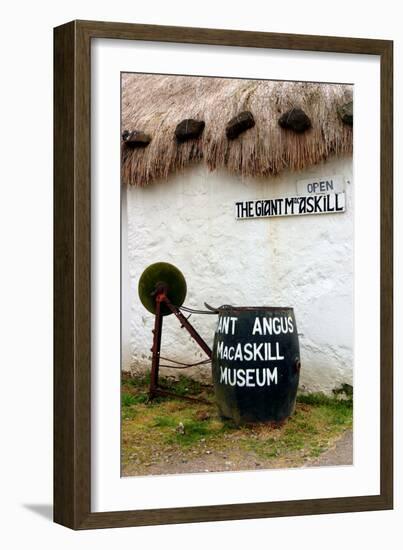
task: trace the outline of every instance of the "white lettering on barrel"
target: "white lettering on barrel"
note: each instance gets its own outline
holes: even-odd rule
[[[272,381],[276,384],[278,383],[277,372],[277,367],[275,367],[272,373],[268,367],[266,370],[267,376],[268,378],[267,385],[270,385],[271,380]]]
[[[220,383],[226,385],[242,387],[257,387],[269,386],[272,384],[278,385],[278,369],[276,366],[272,371],[270,368],[252,369],[232,369],[220,366]]]
[[[271,335],[275,334],[276,335],[283,333],[283,334],[290,333],[294,332],[293,320],[291,316],[285,317],[280,317],[276,316],[274,317],[262,317],[264,318],[257,317],[255,318],[252,331],[252,335],[258,334],[263,336],[268,334]]]
[[[289,316],[288,319],[288,328],[290,333],[294,332],[294,329],[293,320],[291,316]]]
[[[259,358],[259,360],[262,361],[264,360],[263,356],[262,356],[260,351],[263,346],[263,343],[262,343],[257,346],[254,347],[254,361],[258,360],[257,359],[258,356]]]
[[[284,358],[285,357],[280,355],[279,344],[280,343],[276,342],[276,355],[277,355],[276,359],[279,360],[283,360]]]
[[[252,379],[254,372],[254,370],[252,369],[247,369],[246,372],[246,386],[249,387],[255,387],[255,384],[253,380]]]
[[[234,335],[235,333],[235,323],[237,322],[238,318],[234,317],[232,317],[230,318],[231,322],[231,334]]]
[[[261,387],[265,385],[266,381],[266,369],[257,369],[256,372],[256,384]]]
[[[242,347],[240,343],[239,342],[236,348],[234,360],[243,360]]]
[[[225,359],[231,361],[280,361],[284,360],[284,356],[280,353],[280,342],[264,342],[258,343],[258,342],[242,344],[239,341],[236,346],[226,346],[223,341],[217,343],[216,353],[217,359]]]
[[[273,332],[277,335],[281,333],[281,328],[280,319],[277,317],[276,316],[273,320]]]
[[[235,333],[236,327],[236,323],[238,319],[237,317],[220,317],[218,322],[217,333],[229,334],[230,327],[231,325],[231,334],[234,335]]]
[[[262,335],[262,328],[260,324],[260,318],[256,316],[252,332],[252,335],[254,335],[257,333],[261,335]]]
[[[252,360],[253,356],[252,345],[251,343],[247,343],[244,347],[244,359],[247,361]]]
[[[242,387],[244,387],[246,382],[245,379],[245,372],[243,369],[239,369],[238,371],[237,369],[237,386]]]
[[[228,376],[229,385],[234,386],[236,385],[236,370],[234,369],[229,369]],[[233,375],[232,378],[231,380],[231,375]]]
[[[268,334],[272,335],[272,317],[268,318],[264,317],[266,318],[263,318],[263,326],[264,334],[270,333]]]

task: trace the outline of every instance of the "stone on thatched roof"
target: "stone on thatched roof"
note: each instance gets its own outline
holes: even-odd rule
[[[178,142],[182,143],[191,139],[195,139],[199,137],[202,133],[206,122],[192,119],[183,119],[177,126],[175,130],[175,136]]]
[[[139,147],[146,147],[151,141],[151,137],[143,132],[137,131],[129,131],[125,130],[122,134],[122,139],[126,146],[134,148]]]
[[[310,119],[307,115],[302,109],[298,108],[292,108],[281,115],[279,119],[279,124],[282,128],[291,130],[297,133],[302,133],[306,131],[311,128],[312,124]]]
[[[326,159],[333,155],[351,154],[353,139],[351,126],[343,123],[339,113],[340,107],[352,100],[352,87],[348,85],[274,81],[267,81],[198,77],[168,76],[137,74],[123,74],[122,79],[122,130],[127,132],[140,131],[152,138],[146,148],[128,147],[122,139],[122,175],[124,183],[141,186],[146,185],[156,179],[164,179],[193,162],[202,162],[211,170],[225,168],[233,173],[245,176],[268,176],[277,174],[284,169],[299,170]],[[279,126],[279,120],[284,113],[290,113],[294,109],[303,111],[311,122],[311,127],[301,134]],[[252,114],[255,125],[231,140],[226,134],[226,126],[231,119],[248,110]],[[205,121],[204,130],[197,137],[179,143],[174,130],[182,120]]]
[[[353,125],[353,103],[354,102],[350,101],[338,107],[338,112],[341,119],[345,124],[347,124],[351,126]]]
[[[241,134],[247,130],[255,126],[255,123],[253,115],[250,111],[243,111],[234,117],[227,123],[226,128],[226,135],[228,139],[235,139]]]

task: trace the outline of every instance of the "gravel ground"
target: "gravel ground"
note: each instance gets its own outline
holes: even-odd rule
[[[347,430],[342,435],[335,443],[333,447],[326,451],[315,460],[308,465],[312,466],[328,466],[351,465],[353,464],[353,430]]]
[[[137,465],[126,465],[122,472],[122,476],[141,475],[164,475],[186,473],[198,473],[228,471],[240,471],[303,467],[353,465],[353,432],[349,428],[335,441],[333,446],[315,459],[310,458],[298,466],[292,461],[282,461],[281,464],[272,460],[257,459],[253,453],[229,453],[205,451],[202,456],[189,457],[181,459],[177,457],[175,463],[169,460],[147,464],[146,470],[139,474]]]

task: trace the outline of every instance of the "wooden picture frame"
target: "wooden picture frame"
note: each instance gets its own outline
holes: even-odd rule
[[[393,508],[393,278],[393,238],[392,234],[393,220],[393,103],[393,42],[383,40],[299,35],[87,21],[73,21],[54,29],[54,344],[54,521],[73,529],[103,528],[316,514],[389,509]],[[380,396],[381,452],[380,493],[376,495],[336,498],[143,510],[112,511],[91,513],[91,390],[90,358],[91,354],[91,263],[90,124],[91,40],[95,38],[168,42],[323,52],[351,53],[380,56],[381,76],[381,190],[381,278],[380,333],[382,353]]]

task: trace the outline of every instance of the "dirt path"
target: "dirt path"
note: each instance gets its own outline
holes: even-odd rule
[[[353,432],[350,428],[336,441],[333,447],[326,451],[315,460],[311,462],[310,466],[328,466],[349,465],[353,465]]]
[[[301,461],[302,456],[298,461],[295,456],[290,460],[263,459],[257,458],[255,453],[222,452],[209,450],[208,444],[203,452],[197,451],[196,457],[183,456],[182,458],[175,452],[175,460],[169,455],[163,459],[142,466],[142,475],[161,475],[176,474],[192,472],[197,473],[230,471],[263,470],[281,468],[353,465],[353,431],[348,428],[334,443],[332,447],[315,459],[307,458]],[[139,465],[126,465],[122,473],[126,476],[139,475]]]

